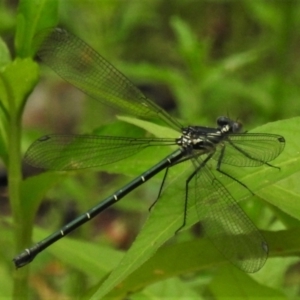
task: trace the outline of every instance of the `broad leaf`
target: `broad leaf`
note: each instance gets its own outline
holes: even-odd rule
[[[158,248],[172,236],[182,223],[182,215],[183,203],[174,202],[171,191],[168,196],[160,199],[152,211],[143,229],[122,261],[117,269],[108,278],[94,295],[91,299],[98,299],[102,297],[122,281],[155,253]],[[287,143],[284,152],[279,158],[274,161],[274,165],[281,167],[281,170],[265,166],[258,168],[242,168],[233,174],[241,175],[238,178],[254,191],[258,194],[262,190],[299,171],[300,149],[299,143],[293,143],[293,137],[299,135],[300,122],[300,118],[294,118],[294,119],[268,124],[255,131],[282,134],[286,139]],[[197,216],[193,205],[188,206],[188,214],[189,218],[188,223],[189,226],[197,222]],[[176,186],[180,183],[181,177],[185,179],[184,171],[180,170],[174,180],[174,197],[178,191]],[[239,200],[244,191],[240,192],[235,193],[236,200]],[[272,202],[272,195],[269,194],[268,201]],[[227,187],[230,191],[230,182]]]

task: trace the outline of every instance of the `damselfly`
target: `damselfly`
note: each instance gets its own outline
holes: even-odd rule
[[[184,162],[191,161],[193,169],[182,182],[185,192],[182,198],[184,205],[181,229],[185,225],[188,201],[195,201],[199,220],[205,232],[218,250],[232,263],[246,272],[257,272],[265,263],[268,253],[268,245],[261,233],[247,216],[223,184],[213,174],[207,166],[207,161],[216,160],[216,169],[226,177],[248,187],[220,168],[225,164],[240,167],[255,167],[267,165],[283,151],[286,141],[281,135],[262,133],[241,133],[241,124],[226,117],[218,117],[216,128],[197,126],[184,127],[164,110],[150,100],[121,73],[82,40],[64,30],[54,29],[42,35],[43,39],[37,56],[63,78],[93,98],[105,104],[142,118],[158,118],[180,133],[179,138],[136,138],[88,135],[47,135],[34,142],[25,154],[25,161],[35,167],[52,170],[72,170],[99,166],[112,163],[131,156],[148,147],[178,145],[176,150],[145,172],[80,216],[53,234],[24,251],[14,258],[15,267],[21,267],[32,261],[37,254],[78,227],[88,221],[164,169],[166,170],[162,186],[165,182],[169,168]],[[165,193],[162,187],[158,199]]]

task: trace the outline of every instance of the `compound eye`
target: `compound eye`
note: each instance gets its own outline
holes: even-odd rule
[[[230,122],[230,121],[227,117],[223,116],[221,116],[217,118],[217,124],[221,127],[222,127],[229,124]]]

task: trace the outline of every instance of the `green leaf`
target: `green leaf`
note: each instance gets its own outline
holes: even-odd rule
[[[300,213],[298,189],[294,176],[300,172],[300,146],[296,138],[294,137],[299,135],[300,117],[290,119],[267,124],[264,126],[257,128],[252,132],[261,132],[276,133],[282,135],[286,141],[286,146],[283,153],[271,164],[280,168],[280,170],[272,168],[267,166],[257,169],[257,171],[248,175],[248,177],[245,173],[243,181],[250,187],[254,186],[255,187],[254,191],[263,199],[278,207],[280,209],[294,217],[300,220]]]
[[[182,202],[173,200],[182,192],[182,182],[186,176],[185,172],[189,173],[192,169],[183,171],[172,166],[169,172],[174,172],[176,177],[171,177],[173,182],[172,188],[165,191],[162,198],[157,203],[151,213],[143,229],[118,267],[101,286],[92,299],[99,299],[116,286],[154,254],[157,249],[170,238],[181,225],[183,221],[182,210],[183,212],[184,198]],[[276,183],[286,177],[299,171],[300,149],[299,143],[293,141],[292,137],[300,135],[300,117],[288,120],[268,124],[257,129],[254,131],[282,134],[287,139],[286,149],[274,163],[274,165],[279,166],[281,170],[265,166],[258,168],[235,168],[231,167],[231,170],[240,169],[234,172],[234,176],[238,175],[239,180],[255,191],[260,191]],[[190,204],[188,208],[188,218],[186,228],[197,222],[197,216],[195,210],[194,204]],[[243,191],[234,192],[235,199],[239,201],[245,192],[244,189],[238,189]],[[272,202],[272,195],[269,194],[268,201]],[[231,191],[230,186],[231,182],[225,186]]]
[[[85,241],[77,240],[66,237],[50,246],[47,250],[54,256],[58,258],[62,261],[80,271],[97,279],[107,276],[119,263],[124,255],[121,251],[115,250],[106,246],[102,246]],[[34,240],[39,241],[50,234],[46,231],[39,228],[34,228]],[[38,255],[35,260],[42,259]],[[41,257],[44,254],[40,254]]]
[[[136,126],[131,124],[125,120],[125,122],[115,121],[115,122],[104,125],[92,131],[96,134],[98,135],[109,136],[113,136],[134,137],[144,137],[146,132],[142,129]]]
[[[143,264],[131,274],[120,284],[118,289],[113,289],[107,296],[108,299],[123,299],[127,294],[136,292],[154,283],[173,277],[205,270],[214,267],[219,266],[220,271],[224,270],[231,270],[240,274],[244,274],[229,263],[216,249],[208,239],[195,239],[191,241],[178,243],[160,248],[148,261]],[[270,247],[270,257],[278,257],[282,259],[287,256],[295,256],[299,253],[300,247],[300,230],[298,229],[284,230],[276,232],[264,231],[263,234],[266,238]],[[254,278],[259,277],[260,273],[265,273],[263,269],[254,275]],[[270,282],[269,274],[265,274]],[[102,282],[98,286],[100,289]]]
[[[0,155],[7,165],[8,159],[7,148],[8,142],[8,138],[7,134],[8,130],[8,123],[13,115],[19,123],[22,111],[28,95],[32,90],[38,79],[38,65],[29,59],[17,59],[3,67],[0,72]]]
[[[300,220],[300,198],[299,179],[300,173],[298,172],[282,180],[276,185],[267,187],[258,193],[259,195],[265,199],[269,199],[269,202],[278,207],[283,211],[296,219]]]
[[[44,173],[34,176],[30,177],[22,181],[21,188],[21,199],[22,209],[27,219],[27,224],[32,224],[38,208],[43,197],[50,188],[55,184],[62,180],[65,174],[61,174],[50,172],[46,172],[48,173]]]
[[[18,6],[17,24],[17,28],[15,40],[15,44],[17,55],[24,58],[25,57],[33,56],[34,52],[37,50],[33,48],[32,41],[35,33],[47,28],[56,26],[58,19],[58,0],[21,0]]]
[[[209,285],[210,290],[214,296],[215,299],[249,299],[247,300],[256,299],[275,299],[280,300],[287,299],[282,292],[278,291],[262,285],[253,280],[250,276],[242,272],[235,268],[227,267],[229,268],[221,268],[217,274]]]
[[[118,289],[112,290],[107,296],[108,299],[122,299],[129,293],[134,293],[152,284],[176,276],[210,268],[211,266],[224,263],[224,259],[208,239],[196,239],[192,241],[185,242],[163,247],[158,250],[153,257],[152,257],[124,280],[123,280]],[[151,247],[150,238],[144,248]],[[198,254],[201,250],[201,255]]]
[[[21,114],[26,99],[29,94],[32,90],[38,80],[38,65],[30,59],[20,59],[18,58],[11,63],[5,66],[0,74],[0,95],[1,107],[7,116],[12,113],[17,114]]]
[[[6,44],[5,43],[1,37],[0,38],[0,69],[4,66],[8,64],[11,60],[9,51]]]
[[[202,75],[198,73],[204,71],[204,63],[207,59],[208,52],[209,48],[209,44],[207,42],[208,39],[200,42],[195,33],[191,29],[185,21],[176,16],[171,19],[171,25],[174,32],[177,38],[179,50],[182,56],[185,60],[190,70],[197,76]]]
[[[282,24],[281,22],[284,15],[282,12],[284,10],[279,6],[274,3],[266,1],[266,2],[247,1],[244,3],[248,6],[249,12],[253,13],[254,18],[258,20],[261,24],[272,29],[276,32],[282,30]]]
[[[155,136],[161,138],[175,138],[179,136],[178,132],[174,130],[169,127],[162,126],[151,122],[138,119],[132,117],[118,116],[118,119],[137,126],[144,129]]]
[[[185,281],[178,278],[171,278],[166,280],[165,280],[152,285],[146,288],[140,292],[135,294],[131,295],[131,300],[140,300],[145,299],[143,300],[160,299],[177,299],[200,300],[205,298],[200,296],[197,292],[188,286]]]

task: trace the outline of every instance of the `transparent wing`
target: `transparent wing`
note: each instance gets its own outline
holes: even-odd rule
[[[150,146],[167,145],[171,145],[175,144],[174,139],[142,138],[133,138],[117,137],[90,135],[47,135],[37,140],[30,146],[25,155],[25,162],[35,167],[44,169],[57,170],[73,170],[100,166],[118,161],[135,154],[145,148]]]
[[[158,117],[176,129],[180,129],[181,125],[166,112],[150,100],[144,96],[140,90],[133,84],[119,71],[87,44],[77,37],[59,28],[48,30],[37,35],[35,42],[41,46],[37,53],[38,57],[49,66],[64,79],[84,92],[91,97],[109,106],[128,112],[133,115],[146,118],[156,118]]]
[[[188,193],[189,201],[195,201],[199,218],[202,222],[203,227],[205,232],[215,246],[226,258],[243,271],[251,273],[259,270],[264,264],[268,255],[268,248],[267,243],[264,238],[256,227],[244,212],[226,188],[209,170],[207,166],[202,166],[188,184]],[[200,167],[203,163],[198,157],[197,162]]]
[[[219,160],[221,154],[222,148],[225,147],[224,154],[221,161],[223,163],[236,166],[247,167],[253,167],[260,166],[267,162],[274,160],[283,150],[285,146],[285,141],[284,137],[275,134],[253,133],[246,133],[242,134],[231,134],[221,143],[217,147],[216,154],[212,157],[216,160]]]

